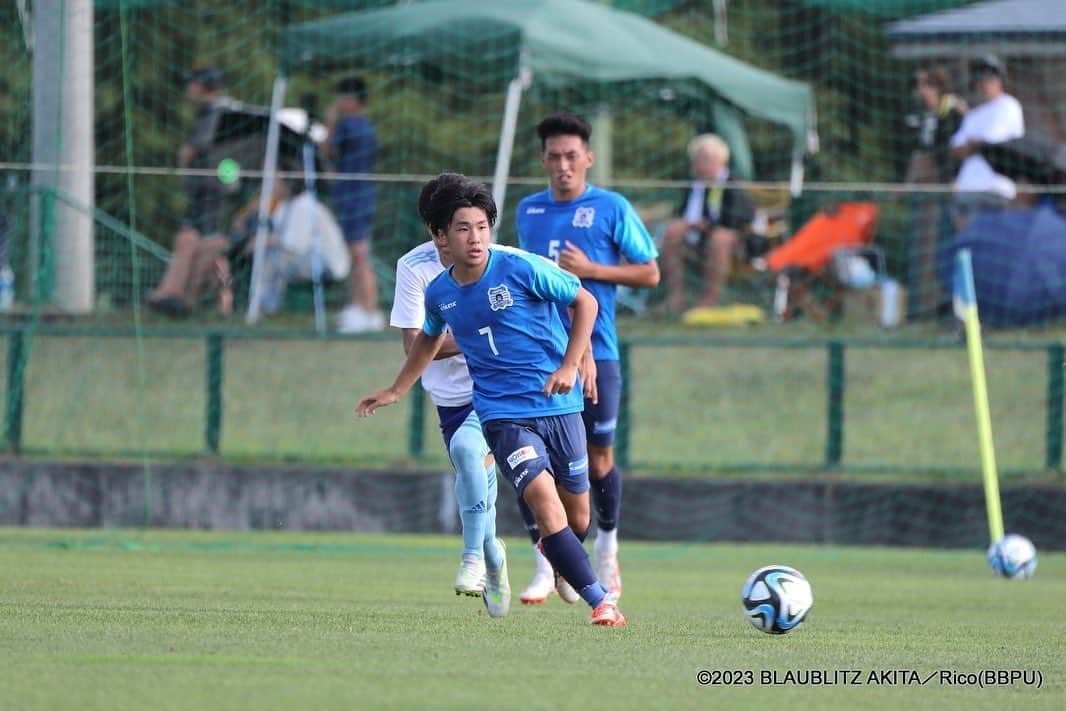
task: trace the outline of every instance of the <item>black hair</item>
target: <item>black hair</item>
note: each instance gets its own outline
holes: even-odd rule
[[[549,138],[566,135],[575,135],[581,138],[584,143],[588,144],[591,134],[591,126],[585,118],[579,115],[566,112],[560,112],[546,117],[537,125],[536,130],[543,148]]]
[[[443,173],[425,183],[420,190],[417,202],[417,209],[419,217],[428,228],[430,219],[429,214],[430,200],[435,192],[441,185],[461,182],[467,178],[459,173]]]
[[[351,95],[365,103],[367,99],[367,87],[363,78],[358,76],[350,76],[337,81],[334,86],[336,94]]]
[[[221,88],[225,86],[225,81],[224,74],[218,66],[214,65],[197,66],[185,73],[185,77],[186,83],[199,83],[209,90],[213,91]]]
[[[497,208],[490,190],[485,184],[462,175],[451,173],[443,173],[425,185],[420,192],[418,205],[420,217],[435,236],[439,231],[447,231],[456,211],[462,208],[478,208],[484,211],[490,226],[494,226],[497,218]]]

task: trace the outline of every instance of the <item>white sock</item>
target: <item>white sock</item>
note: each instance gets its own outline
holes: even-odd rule
[[[618,546],[617,539],[617,529],[607,531],[597,528],[597,534],[594,544],[594,549],[597,556],[613,556],[617,555]]]
[[[537,573],[538,575],[542,574],[552,576],[553,574],[553,568],[550,562],[535,545],[534,548],[536,559]]]

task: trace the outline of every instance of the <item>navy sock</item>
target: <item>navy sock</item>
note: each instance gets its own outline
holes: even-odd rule
[[[590,528],[586,527],[585,529],[580,532],[574,529],[574,533],[580,542],[584,543],[588,535]]]
[[[600,480],[590,481],[592,498],[596,510],[597,526],[604,531],[611,531],[617,527],[621,504],[622,482],[617,466],[613,466],[606,476]]]
[[[530,537],[533,544],[536,545],[541,538],[539,527],[530,508],[523,498],[518,497],[517,501],[519,510],[525,525],[527,532]]]
[[[541,539],[542,551],[558,573],[565,578],[589,605],[595,608],[602,600],[607,591],[598,582],[591,567],[587,553],[571,528],[567,527],[558,532]]]

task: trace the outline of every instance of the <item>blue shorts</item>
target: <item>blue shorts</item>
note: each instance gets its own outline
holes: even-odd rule
[[[473,406],[471,402],[467,404],[459,406],[437,406],[440,427],[446,448],[450,448],[452,438],[473,411]]]
[[[611,447],[614,442],[621,400],[622,382],[619,360],[596,360],[598,401],[595,405],[590,399],[585,399],[585,406],[582,416],[585,427],[588,445],[602,447]]]
[[[373,204],[364,204],[365,198],[358,196],[340,195],[334,194],[334,212],[338,225],[341,229],[346,244],[352,244],[366,241],[370,237],[374,216]]]
[[[530,481],[546,469],[553,475],[557,486],[561,486],[571,493],[579,494],[589,490],[587,446],[584,429],[578,413],[537,418],[513,420],[494,420],[482,423],[482,429],[499,469],[511,483],[520,497]]]

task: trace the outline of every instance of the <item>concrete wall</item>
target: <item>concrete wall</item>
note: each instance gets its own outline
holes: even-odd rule
[[[148,506],[143,468],[135,464],[37,462],[10,460],[0,462],[0,525],[55,527],[138,527],[144,525],[146,510],[150,508],[152,526],[201,529],[268,529],[422,533],[455,531],[456,524],[450,472],[387,472],[228,465],[212,461],[156,465],[151,468]],[[988,543],[983,491],[978,483],[901,485],[815,480],[777,480],[628,478],[625,487],[622,534],[632,539],[855,544],[945,547],[982,547]],[[1028,535],[1041,550],[1066,549],[1066,487],[1051,485],[1003,486],[1002,498],[1007,530]],[[497,525],[506,536],[524,536],[509,485],[501,484]]]

